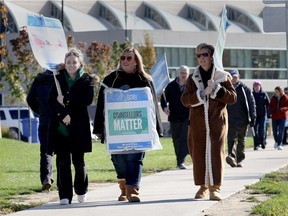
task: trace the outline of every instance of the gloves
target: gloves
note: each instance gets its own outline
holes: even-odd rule
[[[210,95],[212,93],[213,89],[212,87],[208,86],[207,87],[204,91],[205,96]]]
[[[212,88],[212,90],[215,90],[216,84],[214,80],[208,80],[207,84],[209,85],[207,86]]]

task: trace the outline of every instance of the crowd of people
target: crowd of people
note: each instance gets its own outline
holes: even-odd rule
[[[252,90],[241,81],[239,72],[236,68],[229,71],[219,70],[214,66],[213,60],[214,46],[202,42],[196,49],[196,54],[198,66],[190,72],[189,67],[185,65],[179,67],[177,77],[167,85],[161,96],[161,108],[168,117],[171,135],[176,158],[176,168],[186,170],[185,157],[190,154],[193,164],[194,185],[200,186],[194,199],[208,198],[212,200],[222,200],[220,191],[223,181],[225,161],[232,167],[243,167],[242,162],[245,158],[245,145],[247,133],[249,126],[253,134],[254,150],[266,149],[267,119],[271,118],[273,135],[275,142],[275,149],[282,150],[286,139],[285,123],[288,116],[288,97],[280,86],[275,87],[274,95],[270,98],[263,88],[260,82],[254,81]],[[71,204],[74,191],[79,203],[85,202],[88,189],[88,176],[84,158],[85,154],[92,151],[89,114],[87,108],[93,101],[95,83],[99,82],[95,76],[85,72],[83,55],[79,49],[71,48],[64,57],[64,63],[58,66],[57,72],[46,71],[35,78],[27,98],[27,102],[31,109],[41,117],[38,132],[40,143],[40,178],[42,185],[42,190],[49,190],[53,182],[52,167],[53,155],[56,154],[57,186],[61,206]],[[155,132],[159,137],[163,136],[162,125],[152,77],[145,71],[142,57],[136,48],[128,47],[121,52],[118,68],[107,75],[102,81],[98,96],[93,132],[100,139],[102,143],[106,143],[109,129],[105,113],[106,99],[105,94],[108,89],[113,89],[126,91],[141,88],[149,88],[152,95],[154,118],[148,120],[155,122]],[[120,193],[117,201],[140,202],[140,187],[145,151],[135,151],[125,151],[111,154],[111,158],[119,184]],[[225,144],[228,148],[228,152],[225,156]],[[75,171],[71,171],[71,162]]]

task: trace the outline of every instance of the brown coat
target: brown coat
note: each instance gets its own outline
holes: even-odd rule
[[[182,102],[185,106],[190,107],[190,117],[189,115],[190,124],[188,132],[188,144],[190,156],[192,157],[194,178],[195,185],[218,185],[222,184],[224,169],[224,156],[225,152],[224,148],[225,146],[228,128],[228,119],[226,105],[235,103],[237,98],[235,90],[231,82],[231,77],[229,73],[224,71],[215,71],[214,80],[217,84],[215,89],[207,100],[204,95],[204,87],[198,66],[188,78],[185,89],[181,98]],[[220,98],[216,97],[217,93],[221,87],[225,94]]]

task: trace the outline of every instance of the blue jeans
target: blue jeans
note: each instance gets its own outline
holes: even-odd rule
[[[118,179],[125,179],[126,181],[126,185],[135,187],[139,188],[140,183],[142,174],[143,161],[145,154],[146,153],[136,153],[134,154],[112,154],[111,157],[117,176]]]
[[[286,119],[282,119],[278,120],[272,119],[272,125],[274,141],[276,142],[278,146],[282,146],[283,137],[285,124]]]

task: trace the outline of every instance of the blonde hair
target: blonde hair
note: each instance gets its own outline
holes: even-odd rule
[[[79,60],[82,66],[86,65],[85,64],[84,61],[84,57],[82,52],[80,52],[82,51],[78,49],[74,47],[75,48],[70,48],[68,52],[65,54],[64,63],[66,62],[67,57],[71,56],[72,55],[73,55],[79,58]]]
[[[122,56],[125,53],[134,53],[136,64],[136,66],[140,74],[149,80],[152,80],[152,78],[144,69],[145,65],[143,64],[143,60],[141,55],[140,54],[138,50],[132,47],[127,47],[129,48],[124,49],[121,54]],[[119,68],[117,69],[122,69],[121,66],[120,62],[119,64]]]

